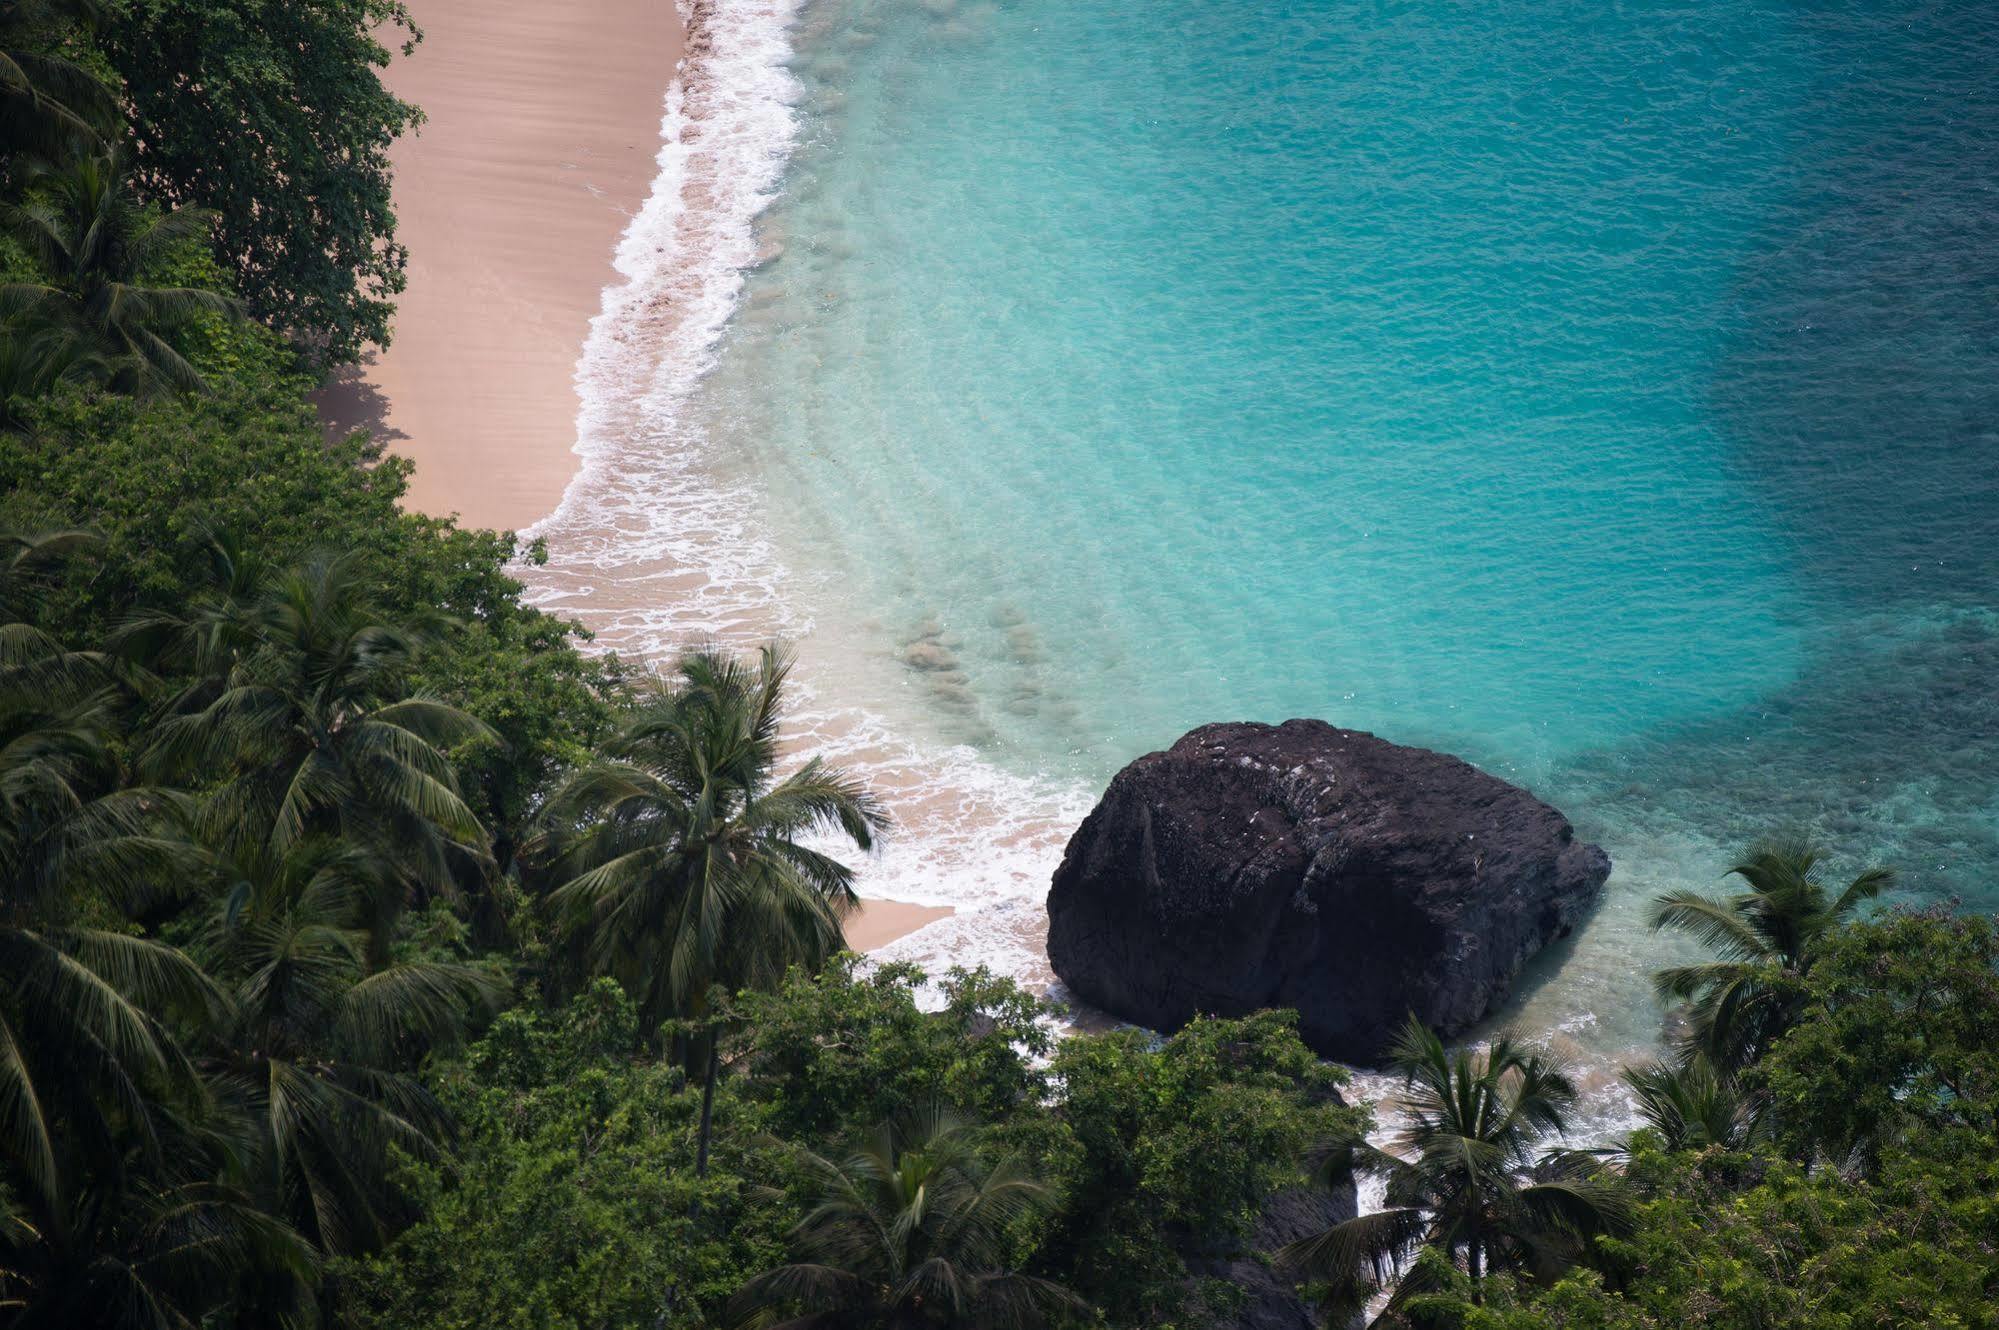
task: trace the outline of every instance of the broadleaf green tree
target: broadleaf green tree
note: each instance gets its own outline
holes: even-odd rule
[[[704,1330],[721,1323],[727,1300],[751,1274],[783,1258],[783,1235],[797,1213],[744,1179],[787,1169],[785,1154],[762,1142],[758,1108],[737,1098],[735,1082],[723,1087],[716,1106],[719,1151],[705,1180],[693,1174],[699,1102],[678,1067],[631,1057],[637,1013],[613,981],[601,978],[557,1011],[529,1005],[502,1014],[466,1056],[435,1074],[440,1099],[457,1126],[451,1159],[411,1160],[401,1178],[423,1215],[379,1254],[337,1266],[337,1322],[363,1330],[572,1330],[608,1325]]]
[[[1916,1133],[1961,1131],[1999,1147],[1999,926],[1990,916],[1960,916],[1937,909],[1896,913],[1838,929],[1820,940],[1817,963],[1805,983],[1800,1021],[1767,1053],[1753,1075],[1769,1096],[1782,1143],[1796,1157],[1823,1160],[1838,1166],[1876,1169]]]
[[[797,968],[769,992],[744,991],[734,1000],[741,1028],[732,1045],[734,1060],[744,1071],[742,1092],[767,1106],[772,1131],[788,1139],[828,1141],[933,1104],[982,1121],[1001,1122],[1047,1097],[1050,1081],[1042,1062],[1053,1049],[1053,1035],[1042,1019],[1051,1011],[1015,983],[983,971],[948,971],[935,984],[942,1008],[925,1011],[916,998],[926,976],[908,963],[874,963],[849,955],[835,958],[816,974]],[[808,1095],[793,1092],[802,1084],[814,1087]]]
[[[1344,1104],[1338,1092],[1346,1073],[1314,1056],[1297,1035],[1295,1012],[1267,1011],[1238,1020],[1198,1019],[1163,1041],[1130,1029],[1065,1039],[1056,1049],[1050,1080],[1059,1088],[1055,1112],[1047,1119],[1026,1118],[1008,1127],[1008,1139],[1024,1141],[1064,1198],[1037,1265],[1098,1306],[1117,1325],[1172,1325],[1197,1316],[1204,1297],[1196,1271],[1215,1261],[1254,1258],[1260,1217],[1275,1195],[1308,1184],[1303,1161],[1315,1141],[1361,1136],[1369,1120],[1366,1110]]]
[[[317,361],[331,365],[356,359],[367,344],[387,345],[394,298],[405,286],[406,251],[395,238],[389,145],[421,122],[419,109],[389,93],[380,76],[392,55],[385,39],[408,51],[419,36],[402,0],[324,0],[310,5],[281,0],[119,0],[104,28],[104,48],[123,79],[134,117],[138,177],[153,197],[218,213],[221,247],[256,318],[297,338]]]

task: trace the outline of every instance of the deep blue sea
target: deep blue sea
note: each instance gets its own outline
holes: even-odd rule
[[[565,603],[620,645],[783,632],[800,640],[808,733],[882,778],[907,804],[909,835],[876,869],[876,890],[958,904],[965,913],[909,946],[928,961],[992,959],[1031,975],[1039,894],[1072,820],[1120,764],[1208,720],[1308,715],[1455,752],[1553,801],[1617,863],[1604,908],[1578,940],[1537,966],[1509,1020],[1607,1056],[1647,1045],[1659,1030],[1644,978],[1670,951],[1644,928],[1645,902],[1667,886],[1717,886],[1733,852],[1764,832],[1809,829],[1851,869],[1878,859],[1902,869],[1905,899],[1999,906],[1999,4],[1894,0],[1153,2],[719,1],[718,61],[742,42],[752,79],[718,66],[668,121],[689,156],[661,159],[681,189],[724,147],[769,173],[732,204],[744,225],[698,353],[641,354],[551,535]],[[698,234],[700,199],[659,220],[658,255]]]

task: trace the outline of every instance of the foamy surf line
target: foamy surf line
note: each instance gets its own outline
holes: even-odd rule
[[[931,968],[982,964],[1037,986],[1048,984],[1041,900],[1068,833],[1090,805],[1086,790],[1001,772],[969,748],[919,743],[863,701],[843,694],[814,650],[812,618],[800,604],[799,586],[763,530],[755,481],[721,479],[717,442],[691,420],[687,405],[708,371],[760,254],[756,220],[778,195],[799,128],[794,108],[802,90],[788,67],[799,0],[708,0],[681,7],[687,30],[686,56],[665,98],[654,188],[620,240],[613,264],[623,280],[606,290],[577,365],[579,470],[555,512],[523,534],[549,542],[549,563],[519,569],[532,602],[585,623],[597,636],[592,649],[658,662],[701,640],[742,648],[777,636],[801,645],[790,730],[799,749],[847,766],[876,788],[897,816],[898,827],[860,869],[861,894],[957,910],[876,954]]]

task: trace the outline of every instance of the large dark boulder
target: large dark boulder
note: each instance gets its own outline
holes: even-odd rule
[[[1600,847],[1576,841],[1566,818],[1525,791],[1452,757],[1309,719],[1275,726],[1241,722],[1206,726],[1124,768],[1072,838],[1050,891],[1048,951],[1054,970],[1076,997],[1139,1025],[1171,1031],[1198,1014],[1236,1016],[1267,1007],[1296,1008],[1305,1040],[1322,1055],[1360,1063],[1376,1061],[1409,1012],[1446,1035],[1463,1031],[1497,1007],[1527,958],[1571,930],[1601,890],[1610,862]]]

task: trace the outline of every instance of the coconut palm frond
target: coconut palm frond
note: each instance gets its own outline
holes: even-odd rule
[[[933,1108],[879,1128],[841,1164],[799,1149],[795,1156],[816,1183],[816,1201],[791,1233],[796,1261],[749,1280],[730,1305],[735,1324],[802,1323],[782,1318],[823,1316],[841,1323],[890,1324],[912,1323],[979,1324],[1031,1330],[1079,1304],[1060,1286],[1003,1268],[1007,1234],[1019,1221],[1051,1204],[1048,1190],[1010,1158],[988,1166],[980,1155],[972,1125]]]
[[[1664,998],[1687,1003],[1692,1050],[1701,1052],[1726,1074],[1755,1060],[1796,1018],[1795,982],[1811,970],[1826,932],[1893,885],[1893,874],[1879,868],[1864,870],[1833,897],[1817,875],[1825,854],[1803,837],[1786,837],[1758,843],[1730,870],[1748,889],[1720,900],[1685,890],[1660,897],[1653,925],[1686,933],[1720,957],[1716,962],[1671,967],[1655,976],[1655,986]]]

